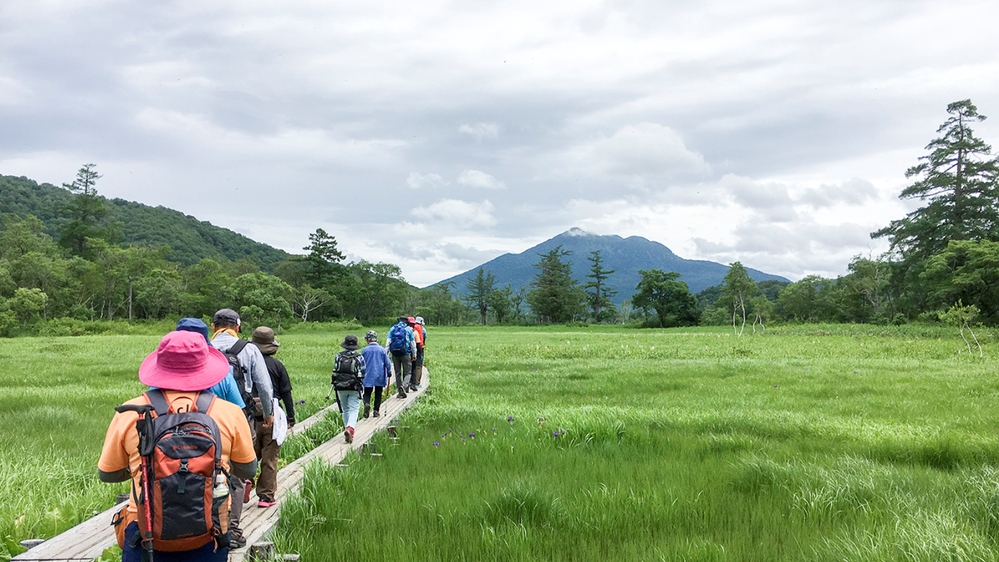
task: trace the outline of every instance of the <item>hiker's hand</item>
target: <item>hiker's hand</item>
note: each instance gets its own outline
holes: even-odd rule
[[[274,419],[273,416],[268,416],[270,417],[265,417],[262,422],[262,427],[267,428],[271,427],[273,424]]]

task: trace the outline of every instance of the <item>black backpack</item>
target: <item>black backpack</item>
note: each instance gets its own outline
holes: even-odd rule
[[[238,355],[245,347],[249,342],[245,340],[239,339],[228,349],[224,353],[233,371],[233,376],[237,384],[242,399],[244,403],[244,412],[249,416],[255,414],[254,409],[254,397],[252,392],[246,390],[246,379],[248,375],[247,369],[240,362]]]
[[[363,384],[360,369],[360,356],[357,352],[348,350],[340,353],[336,356],[331,382],[335,390],[363,390]]]

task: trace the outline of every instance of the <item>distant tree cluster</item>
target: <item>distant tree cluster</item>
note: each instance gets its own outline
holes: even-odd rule
[[[294,322],[352,319],[369,322],[406,312],[422,315],[430,324],[509,323],[633,322],[658,328],[699,324],[730,325],[736,335],[765,330],[770,322],[825,322],[900,323],[919,319],[951,323],[978,343],[973,331],[975,323],[999,324],[999,161],[988,144],[976,137],[970,126],[985,119],[968,99],[947,105],[949,115],[917,164],[905,172],[913,183],[901,191],[900,198],[921,200],[925,205],[871,234],[889,240],[891,250],[883,256],[856,256],[848,266],[848,273],[833,280],[811,275],[796,282],[754,281],[740,262],[732,263],[722,284],[692,295],[676,271],[640,270],[641,279],[635,288],[609,287],[610,274],[598,250],[586,257],[591,265],[582,284],[571,276],[570,253],[560,246],[538,256],[537,272],[529,287],[514,291],[509,285],[497,288],[494,274],[480,267],[467,283],[465,297],[455,296],[453,283],[442,283],[419,291],[404,282],[398,265],[360,261],[347,264],[334,236],[319,228],[310,235],[306,255],[278,258],[241,246],[217,231],[201,230],[197,237],[219,237],[211,251],[224,246],[243,256],[237,259],[199,257],[189,252],[205,243],[189,237],[178,241],[144,237],[150,218],[115,222],[107,201],[96,192],[99,175],[94,164],[85,164],[62,193],[29,194],[22,186],[0,175],[0,202],[8,212],[0,216],[0,336],[32,332],[32,327],[49,319],[136,320],[208,315],[221,306],[235,307],[252,324],[287,325]],[[139,213],[138,205],[114,200],[114,208]],[[630,288],[632,296],[615,304],[613,297]],[[194,220],[162,209],[168,220]]]

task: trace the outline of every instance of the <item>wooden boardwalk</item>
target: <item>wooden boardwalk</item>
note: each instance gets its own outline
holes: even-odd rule
[[[409,393],[406,399],[399,399],[392,395],[383,401],[380,418],[360,419],[352,445],[345,443],[343,435],[339,434],[283,468],[278,472],[277,506],[264,509],[256,507],[257,497],[254,490],[249,501],[244,507],[240,524],[248,545],[265,539],[277,524],[281,501],[297,488],[303,477],[305,466],[314,459],[321,459],[331,463],[338,463],[353,449],[360,449],[378,432],[396,424],[397,417],[419,399],[430,385],[428,373],[425,367],[422,380],[423,389]],[[113,515],[128,502],[123,502],[11,559],[19,562],[91,561],[100,556],[103,551],[115,544],[114,530],[110,525]],[[292,434],[304,431],[319,421],[325,415],[340,416],[336,406],[332,405],[299,423],[292,430]],[[230,551],[229,561],[241,562],[244,558],[247,548]]]

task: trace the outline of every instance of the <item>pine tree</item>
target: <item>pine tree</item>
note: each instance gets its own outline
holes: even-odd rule
[[[533,288],[527,296],[528,303],[532,311],[541,323],[566,323],[584,313],[585,294],[578,284],[571,276],[571,262],[561,260],[571,253],[558,246],[546,253],[540,255],[541,259],[537,266],[538,272],[531,284]]]
[[[616,314],[611,297],[617,294],[617,291],[607,286],[605,282],[608,277],[616,271],[603,269],[602,256],[600,250],[594,250],[587,259],[591,262],[590,272],[585,277],[591,280],[585,284],[584,289],[593,289],[593,291],[587,291],[587,302],[595,322],[600,322],[608,318],[613,318]]]
[[[922,161],[906,171],[906,178],[917,178],[916,182],[902,190],[899,197],[903,199],[919,198],[929,203],[871,235],[876,238],[888,236],[892,249],[900,252],[903,258],[922,260],[945,249],[949,240],[999,240],[999,190],[997,186],[999,163],[991,154],[991,147],[979,138],[975,137],[970,125],[986,119],[969,99],[948,104],[947,111],[951,116],[937,130],[942,136],[931,141],[926,147],[930,154],[918,158]]]

